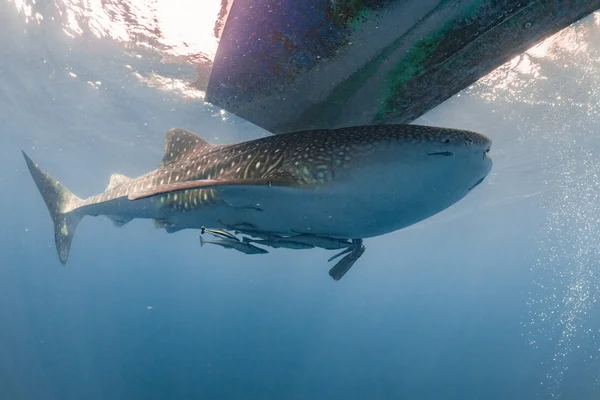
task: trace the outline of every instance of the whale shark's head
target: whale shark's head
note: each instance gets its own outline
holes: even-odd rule
[[[428,159],[434,168],[438,168],[438,174],[442,177],[447,177],[457,185],[455,189],[469,191],[481,183],[490,172],[493,164],[490,154],[492,142],[490,138],[482,134],[463,130],[444,130],[422,135],[423,147],[420,151],[423,158]],[[432,160],[439,158],[438,163]]]
[[[387,173],[382,174],[384,179],[396,188],[394,200],[402,205],[396,210],[403,215],[405,209],[410,210],[406,217],[409,223],[413,223],[437,213],[452,205],[467,195],[477,186],[482,183],[490,172],[493,164],[490,154],[492,141],[486,136],[477,132],[420,126],[412,129],[408,135],[398,135],[387,143],[388,150],[382,149],[374,155],[377,160],[372,161],[376,165],[384,166]]]
[[[367,170],[373,179],[383,178],[382,184],[387,187],[398,180],[405,181],[406,189],[414,190],[419,187],[434,191],[446,187],[452,187],[453,191],[466,193],[482,182],[491,170],[492,164],[490,153],[492,143],[491,139],[480,133],[462,130],[414,125],[379,125],[344,128],[329,132],[326,136],[311,137],[307,135],[304,143],[296,143],[297,150],[293,151],[290,161],[295,165],[300,175],[304,174],[308,179],[322,177],[327,181],[350,179]]]
[[[348,128],[329,132],[329,137],[323,141],[314,140],[303,149],[309,150],[312,159],[319,159],[319,151],[327,154],[322,157],[332,169],[319,168],[319,163],[303,163],[304,157],[301,151],[296,153],[298,158],[295,163],[307,176],[322,177],[331,183],[331,193],[344,193],[346,199],[354,198],[366,206],[364,218],[370,217],[376,230],[384,232],[410,225],[437,213],[454,204],[469,193],[484,180],[491,170],[493,164],[490,155],[492,141],[485,135],[469,131],[414,125],[379,125]],[[353,210],[358,214],[362,210]],[[333,154],[333,161],[328,159]]]

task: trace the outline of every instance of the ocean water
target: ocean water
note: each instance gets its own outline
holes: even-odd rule
[[[591,15],[513,60],[419,119],[416,123],[468,129],[491,136],[494,168],[484,183],[452,208],[407,229],[365,241],[366,253],[344,278],[336,283],[328,276],[327,251],[274,250],[267,256],[250,256],[198,244],[197,231],[168,234],[152,227],[150,221],[136,220],[117,230],[106,218],[86,218],[79,226],[68,265],[60,265],[55,252],[51,220],[22,159],[21,149],[78,195],[87,196],[103,191],[112,172],[135,176],[157,167],[162,155],[164,133],[171,127],[187,128],[216,143],[229,143],[269,134],[202,101],[200,94],[180,88],[178,78],[190,72],[158,59],[133,56],[115,40],[51,27],[51,15],[44,14],[44,22],[18,0],[0,3],[0,251],[0,399],[534,399],[596,399],[600,397],[600,309],[600,200],[600,14]]]

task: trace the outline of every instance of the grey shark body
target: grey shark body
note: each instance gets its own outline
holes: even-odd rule
[[[170,232],[186,229],[217,228],[243,226],[254,231],[285,236],[307,234],[343,239],[363,239],[388,233],[406,227],[442,211],[459,200],[484,179],[491,169],[493,161],[487,156],[492,142],[486,136],[468,131],[413,125],[375,125],[326,130],[294,132],[228,145],[213,145],[184,129],[171,129],[166,135],[164,159],[158,169],[134,179],[113,174],[106,192],[81,200],[40,168],[24,153],[30,171],[48,207],[54,223],[57,249],[61,262],[66,263],[76,226],[83,216],[106,215],[120,226],[135,218],[150,218]]]

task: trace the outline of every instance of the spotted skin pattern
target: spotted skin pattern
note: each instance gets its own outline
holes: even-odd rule
[[[195,180],[272,179],[283,177],[297,184],[323,185],[336,180],[336,173],[350,169],[354,158],[366,159],[380,148],[403,142],[412,146],[431,142],[448,143],[455,141],[463,141],[468,145],[484,145],[488,139],[480,135],[467,131],[412,125],[406,130],[399,129],[397,125],[377,125],[327,130],[305,131],[285,134],[229,145],[213,145],[185,129],[172,129],[166,134],[165,153],[160,168],[136,179],[132,179],[110,190],[85,200],[83,206],[98,204],[163,185]],[[157,195],[156,202],[159,207],[176,211],[185,211],[221,202],[217,191],[213,189],[194,189],[176,193]]]
[[[185,129],[170,129],[166,135],[163,158],[158,169],[136,178],[113,174],[105,192],[81,200],[24,154],[28,168],[48,208],[54,224],[56,244],[60,262],[66,263],[75,229],[84,216],[106,215],[119,227],[136,218],[149,218],[155,220],[155,225],[171,232],[187,228],[243,226],[247,229],[268,234],[290,235],[295,234],[316,235],[343,240],[356,240],[376,236],[397,230],[430,216],[452,205],[480,183],[490,171],[492,163],[488,155],[492,141],[484,135],[468,131],[415,125],[370,125],[336,129],[293,132],[227,145],[214,145]],[[341,263],[348,268],[362,252],[360,246]]]

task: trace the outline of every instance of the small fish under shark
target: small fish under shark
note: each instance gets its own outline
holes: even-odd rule
[[[231,239],[205,240],[200,235],[200,243],[202,247],[205,243],[209,243],[221,246],[225,248],[231,248],[237,250],[246,254],[265,254],[269,252],[261,248],[255,246],[249,243]]]
[[[175,232],[185,229],[224,229],[244,232],[268,240],[296,241],[298,248],[317,247],[335,249],[347,248],[341,267],[332,276],[338,280],[365,250],[361,240],[399,230],[434,215],[456,203],[483,181],[493,167],[489,154],[492,140],[481,134],[463,130],[416,125],[390,124],[292,132],[226,145],[214,145],[185,129],[172,129],[167,131],[162,162],[155,170],[134,179],[115,173],[104,192],[86,199],[79,198],[36,164],[23,152],[27,165],[49,211],[54,225],[56,247],[60,261],[66,264],[77,225],[84,216],[107,216],[119,228],[135,218],[153,219],[156,226]],[[239,246],[251,244],[241,241]]]

